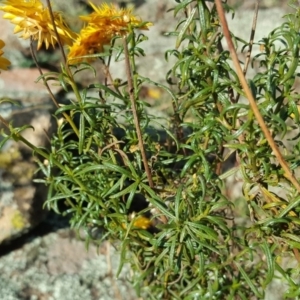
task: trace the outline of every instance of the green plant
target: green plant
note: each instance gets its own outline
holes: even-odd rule
[[[267,286],[274,278],[275,271],[280,273],[288,283],[285,297],[298,299],[300,294],[298,284],[300,256],[299,184],[295,178],[299,162],[299,129],[298,94],[294,87],[299,63],[299,9],[292,0],[294,13],[286,16],[285,22],[260,41],[261,53],[253,58],[253,62],[259,60],[259,72],[248,83],[255,101],[249,92],[241,70],[235,71],[231,64],[235,59],[235,48],[248,49],[250,55],[254,40],[246,42],[229,34],[225,24],[221,1],[177,0],[173,11],[175,16],[181,15],[182,19],[171,34],[177,37],[175,48],[166,52],[166,59],[173,56],[177,61],[167,75],[169,87],[137,74],[136,57],[145,54],[142,46],[146,36],[136,31],[150,23],[130,24],[110,39],[110,46],[101,45],[101,53],[85,54],[75,59],[100,59],[106,70],[106,79],[78,90],[76,75],[84,70],[95,71],[89,63],[77,61],[75,65],[63,62],[61,73],[43,74],[39,80],[57,80],[65,90],[74,92],[76,100],[66,104],[59,104],[54,117],[63,119],[51,139],[51,149],[39,149],[28,143],[21,135],[23,128],[8,126],[10,131],[1,144],[10,138],[23,141],[48,162],[38,163],[45,176],[38,181],[50,187],[45,207],[71,216],[71,227],[85,229],[89,235],[87,242],[93,239],[93,229],[102,228],[103,238],[116,241],[122,259],[120,269],[124,263],[130,263],[134,273],[132,285],[148,299],[262,299]],[[165,90],[173,109],[171,127],[163,126],[159,119],[146,113],[147,103],[138,95],[144,84],[157,86]],[[226,197],[225,179],[236,171],[243,182],[243,222],[237,223],[235,202]],[[126,78],[122,80],[111,78],[109,69],[112,58],[126,69]],[[279,261],[287,253],[292,253],[299,266],[291,270],[284,270]],[[238,167],[222,174],[223,166],[233,153],[238,158]],[[222,47],[225,37],[229,43],[229,52]],[[289,139],[295,141],[294,149],[289,148]],[[229,7],[223,2],[223,7],[230,12]],[[249,98],[249,104],[243,97]]]

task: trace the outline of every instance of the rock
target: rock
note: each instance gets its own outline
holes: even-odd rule
[[[3,71],[0,76],[0,97],[3,97],[15,99],[21,98],[24,103],[23,106],[27,106],[30,104],[37,104],[42,105],[45,97],[48,98],[48,92],[45,86],[41,80],[37,82],[35,81],[39,78],[40,74],[37,68],[21,68],[17,67],[8,71]],[[61,87],[54,83],[49,81],[48,83],[51,90],[53,94],[58,93],[61,89]],[[49,70],[43,69],[42,70],[44,74],[50,71]]]
[[[110,243],[106,242],[98,247],[94,245],[90,245],[87,251],[84,242],[76,239],[74,232],[67,229],[62,229],[55,233],[50,233],[44,236],[32,238],[21,248],[11,252],[4,256],[0,257],[0,299],[7,300],[27,299],[52,300],[128,300],[137,300],[135,293],[130,284],[130,272],[128,266],[126,265],[118,278],[116,278],[116,271],[118,267],[120,255]]]
[[[0,151],[0,244],[23,234],[38,224],[44,218],[46,211],[42,209],[43,204],[46,197],[46,187],[33,183],[37,166],[31,154],[31,150],[21,142],[9,140]],[[34,83],[34,79],[38,75],[37,70],[31,69],[14,69],[3,73],[0,77],[0,84],[2,83],[4,88],[1,89],[2,97],[0,104],[0,114],[7,122],[11,122],[14,127],[21,127],[25,125],[32,125],[34,129],[27,129],[21,134],[36,147],[45,147],[48,142],[48,137],[54,129],[54,124],[51,112],[53,105],[48,97],[46,96],[45,87]],[[0,122],[0,129],[7,133],[8,131],[4,124]],[[14,104],[7,101],[3,102],[7,96],[13,98]],[[17,97],[21,97],[20,100],[14,100]],[[0,142],[4,137],[0,136]]]

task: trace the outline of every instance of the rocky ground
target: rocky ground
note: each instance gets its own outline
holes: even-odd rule
[[[0,248],[0,299],[7,300],[59,300],[92,300],[97,299],[101,300],[114,299],[137,299],[129,281],[129,271],[126,267],[117,280],[116,273],[119,262],[118,254],[109,242],[105,242],[99,248],[91,244],[87,250],[83,241],[76,237],[74,232],[68,228],[66,220],[60,219],[51,214],[31,232]]]
[[[119,260],[119,252],[106,241],[100,247],[91,244],[87,252],[84,242],[68,227],[68,220],[52,213],[41,214],[41,206],[46,194],[46,190],[38,191],[36,186],[31,183],[33,172],[29,172],[25,177],[23,170],[29,170],[33,163],[21,150],[21,156],[17,145],[9,145],[11,162],[7,163],[7,155],[0,152],[0,233],[0,258],[0,300],[81,300],[138,299],[129,281],[130,272],[126,267],[117,280],[115,276]],[[39,75],[29,59],[28,42],[17,39],[12,33],[12,27],[8,22],[1,19],[0,23],[1,33],[0,38],[6,42],[6,55],[12,62],[12,69],[0,74],[0,97],[9,97],[20,101],[22,110],[1,105],[0,109],[1,115],[7,114],[8,120],[12,118],[26,125],[28,120],[37,128],[42,128],[42,132],[36,131],[35,136],[37,143],[45,143],[43,129],[51,132],[52,125],[48,123],[52,107],[44,87],[33,82]],[[145,20],[153,21],[154,25],[147,34],[149,40],[145,42],[146,58],[142,58],[138,64],[139,70],[142,74],[158,81],[163,81],[168,65],[164,60],[164,51],[174,46],[174,39],[163,33],[173,30],[175,25],[168,11],[174,4],[174,0],[149,0],[147,1],[136,1],[136,12]],[[286,1],[260,1],[263,7],[259,14],[256,40],[260,39],[276,26],[282,23],[281,17],[287,9]],[[233,32],[242,38],[249,39],[254,0],[244,1],[230,1],[237,9],[234,20],[229,19],[229,25]],[[43,67],[50,69],[57,64],[58,58],[53,52],[49,58],[45,52],[40,58],[44,62]],[[155,110],[163,114],[167,109],[155,95],[147,95]],[[67,11],[71,20],[73,15],[85,9],[75,1]],[[271,288],[266,299],[281,299],[280,293]],[[122,70],[116,68],[112,70],[118,78],[123,76]],[[92,79],[86,77],[81,79],[88,81]],[[58,93],[57,86],[54,91]]]

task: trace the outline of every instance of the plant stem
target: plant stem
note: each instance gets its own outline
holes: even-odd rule
[[[134,92],[137,87],[133,85],[133,80],[131,70],[129,58],[129,53],[127,44],[126,37],[123,37],[123,42],[125,59],[125,63],[126,73],[128,81],[128,90],[130,98],[132,111],[133,113],[134,121],[139,144],[139,148],[141,152],[143,163],[150,187],[154,188],[153,180],[147,159],[141,131],[139,120],[137,112],[135,97]]]
[[[61,42],[60,37],[58,33],[54,18],[54,17],[50,0],[46,0],[48,9],[50,14],[51,22],[54,29],[55,35],[57,39],[57,41],[59,45],[60,51],[62,55],[64,62],[65,66],[67,61],[66,58],[66,56]]]
[[[217,9],[223,29],[223,33],[227,41],[228,47],[234,64],[240,81],[243,88],[246,94],[246,96],[250,104],[254,114],[268,142],[285,173],[285,177],[290,180],[290,181],[295,187],[300,194],[300,185],[297,180],[292,173],[290,169],[279,150],[266,125],[260,112],[256,101],[255,101],[250,89],[247,83],[239,62],[230,34],[222,5],[221,0],[215,0],[216,5]]]
[[[259,0],[256,0],[255,6],[255,10],[253,18],[252,26],[251,31],[249,43],[249,47],[247,53],[246,59],[243,71],[244,75],[246,75],[251,58],[251,56],[254,40],[255,33],[256,29],[258,14],[259,4]],[[241,94],[238,93],[235,100],[235,103],[237,103]]]
[[[70,69],[62,43],[59,35],[57,29],[57,25],[56,27],[54,16],[51,5],[50,0],[46,0],[48,9],[50,14],[51,22],[54,29],[55,34],[63,59],[64,65],[64,69],[66,72],[68,79],[76,98],[79,103],[81,103],[81,96],[78,90],[78,88],[73,76],[73,75]],[[72,128],[76,135],[79,137],[79,132],[76,126],[71,118],[65,113],[63,113],[63,115]],[[44,82],[46,81],[44,78]]]
[[[59,103],[57,102],[55,97],[51,90],[47,81],[41,68],[38,63],[33,47],[33,44],[31,39],[30,48],[31,55],[36,65],[37,69],[38,69],[45,86],[53,103],[54,103],[57,108],[59,108]],[[63,115],[72,128],[76,135],[79,136],[79,132],[76,126],[70,116],[64,112],[63,111]],[[71,86],[73,87],[72,84]],[[77,95],[76,92],[75,94]]]

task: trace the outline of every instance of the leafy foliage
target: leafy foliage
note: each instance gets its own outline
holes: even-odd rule
[[[270,146],[244,95],[239,78],[232,67],[229,51],[223,49],[224,39],[216,9],[212,1],[192,0],[178,1],[173,15],[183,17],[172,34],[177,37],[175,48],[166,52],[166,58],[175,57],[177,61],[167,75],[168,87],[137,74],[135,56],[144,55],[141,45],[146,36],[136,34],[133,27],[122,45],[116,37],[109,49],[99,57],[109,71],[109,61],[114,58],[127,69],[127,77],[124,81],[116,80],[109,83],[95,83],[79,91],[75,83],[76,75],[86,69],[95,72],[90,65],[65,66],[60,74],[48,78],[56,78],[65,89],[74,91],[77,100],[61,106],[56,112],[57,119],[63,119],[51,141],[51,150],[32,148],[47,160],[47,165],[39,162],[45,178],[39,181],[49,186],[46,207],[71,216],[71,227],[86,229],[90,239],[94,239],[93,231],[101,227],[103,238],[118,242],[123,265],[129,262],[134,272],[133,285],[148,299],[246,299],[263,298],[265,289],[278,271],[288,282],[286,297],[299,299],[299,288],[296,279],[300,274],[300,267],[285,271],[279,261],[288,253],[297,255],[300,244],[299,192],[288,180],[275,159]],[[259,71],[248,81],[264,120],[291,169],[296,172],[299,165],[299,95],[294,88],[299,64],[299,8],[294,5],[295,13],[286,16],[286,21],[259,42],[261,52],[253,58],[252,63],[259,62]],[[161,87],[168,93],[173,112],[170,116],[172,126],[167,127],[146,112],[147,103],[139,98],[140,90],[146,83]],[[243,181],[241,206],[243,222],[238,221],[238,201],[226,195],[226,177],[234,172]],[[237,157],[238,167],[226,173],[221,171],[233,154]],[[249,43],[233,36],[236,46],[243,50],[249,49]],[[11,129],[11,137],[18,139],[21,129]],[[123,64],[120,58],[124,58],[127,66]]]

